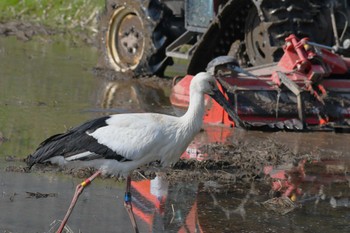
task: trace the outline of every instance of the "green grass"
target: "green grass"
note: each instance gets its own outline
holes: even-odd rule
[[[96,31],[97,29],[97,17],[103,8],[106,1],[102,0],[29,0],[0,0],[0,9],[1,13],[0,18],[1,21],[18,20],[23,20],[35,22],[39,22],[43,24],[51,27],[69,29],[78,29]]]

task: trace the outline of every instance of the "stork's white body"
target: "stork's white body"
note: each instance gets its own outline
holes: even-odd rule
[[[159,114],[143,113],[138,114],[129,114],[113,115],[107,122],[108,126],[99,128],[89,135],[97,139],[98,143],[102,144],[110,148],[114,151],[131,161],[121,162],[113,160],[108,161],[104,160],[99,161],[102,170],[111,173],[119,173],[124,175],[144,164],[157,160],[161,161],[162,165],[167,166],[176,162],[201,128],[202,122],[201,118],[192,120],[188,119],[186,115],[182,117],[177,117]]]

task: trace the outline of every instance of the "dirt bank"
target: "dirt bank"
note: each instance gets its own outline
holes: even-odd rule
[[[19,41],[28,41],[37,38],[44,42],[51,42],[56,40],[68,42],[74,46],[78,46],[83,43],[88,45],[97,47],[96,37],[95,34],[88,31],[68,30],[46,26],[42,24],[35,22],[24,21],[16,20],[12,20],[4,22],[0,22],[0,36],[12,36],[16,37]]]
[[[38,23],[25,22],[21,21],[10,21],[8,22],[1,22],[0,25],[0,36],[14,36],[18,39],[23,41],[27,41],[33,38],[33,36],[39,35],[43,36],[47,36],[52,35],[58,32],[58,31],[51,29],[48,28]]]

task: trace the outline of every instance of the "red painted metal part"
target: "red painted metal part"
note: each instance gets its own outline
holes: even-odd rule
[[[299,41],[293,34],[286,39],[286,43],[284,47],[284,55],[278,63],[259,67],[250,68],[249,72],[253,73],[256,77],[249,77],[242,75],[236,75],[222,76],[219,78],[241,95],[240,98],[234,97],[224,88],[219,84],[220,89],[236,110],[240,118],[245,121],[254,122],[273,122],[289,120],[293,118],[297,118],[297,115],[279,114],[278,116],[271,114],[259,114],[251,107],[240,100],[250,93],[267,92],[272,93],[276,93],[280,90],[286,90],[278,72],[282,73],[302,90],[306,92],[322,105],[323,104],[323,98],[331,93],[339,95],[347,95],[345,102],[350,102],[350,78],[349,74],[350,62],[350,58],[344,58],[325,49],[309,46],[307,37]],[[179,81],[174,83],[170,99],[172,105],[183,109],[187,108],[189,100],[189,86],[193,76],[187,75]],[[207,123],[220,123],[232,127],[234,123],[220,105],[207,96],[206,101],[207,110],[203,120]],[[331,121],[338,121],[332,116],[326,118],[319,115],[317,111],[309,108],[304,120],[307,125],[319,125]],[[341,119],[350,118],[350,106],[343,105],[337,113]]]

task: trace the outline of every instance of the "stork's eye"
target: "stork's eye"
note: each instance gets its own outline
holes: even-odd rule
[[[215,82],[209,82],[209,84],[211,88],[215,88],[216,85]]]

